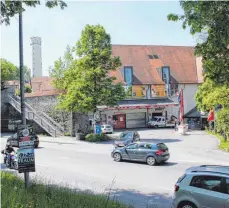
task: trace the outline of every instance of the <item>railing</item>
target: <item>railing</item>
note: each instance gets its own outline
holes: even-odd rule
[[[25,102],[26,107],[31,111],[35,112],[37,114],[53,126],[57,131],[60,135],[64,135],[65,131],[65,129],[61,126],[49,116],[43,112],[37,111],[27,103]],[[19,102],[20,101],[20,97],[17,96],[16,98]]]
[[[31,120],[33,120],[40,126],[48,133],[52,136],[55,137],[56,137],[58,133],[63,133],[61,132],[55,128],[57,125],[55,123],[55,127],[54,126],[53,128],[53,123],[49,123],[46,119],[49,117],[47,115],[45,120],[42,116],[41,116],[37,114],[37,113],[30,105],[26,104],[24,105],[26,106],[25,113],[26,119]],[[21,112],[21,105],[19,101],[21,100],[17,98],[15,100],[13,97],[9,96],[9,102],[17,111]],[[56,122],[54,121],[53,121],[54,123]],[[61,128],[62,130],[62,127]]]

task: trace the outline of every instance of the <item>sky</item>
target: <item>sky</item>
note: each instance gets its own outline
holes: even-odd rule
[[[88,1],[84,2],[70,1],[66,1],[68,7],[63,10],[59,8],[49,9],[45,7],[44,3],[34,8],[27,8],[23,15],[24,64],[32,69],[32,50],[30,37],[37,36],[42,37],[42,66],[43,76],[47,76],[49,67],[53,65],[54,61],[63,55],[67,45],[74,46],[86,24],[101,24],[111,36],[112,44],[147,45],[163,45],[186,46],[194,46],[196,42],[194,38],[190,35],[189,30],[183,30],[181,22],[169,22],[166,16],[170,13],[182,14],[183,12],[178,1],[134,1],[98,2]],[[18,66],[19,62],[18,24],[18,16],[14,16],[11,20],[10,26],[1,26],[1,57],[6,59]]]

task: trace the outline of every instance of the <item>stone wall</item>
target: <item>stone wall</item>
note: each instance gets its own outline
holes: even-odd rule
[[[61,110],[57,110],[56,107],[58,102],[57,97],[58,96],[42,96],[38,97],[32,97],[26,98],[26,103],[28,104],[38,112],[42,112],[46,114],[59,124],[65,129],[68,134],[70,134],[72,126],[71,115],[71,113],[65,112]]]
[[[83,114],[74,112],[75,113],[66,112],[62,110],[57,110],[56,107],[58,103],[57,96],[41,96],[37,97],[29,97],[25,98],[26,103],[28,104],[38,112],[42,112],[46,114],[59,124],[66,130],[66,134],[68,135],[72,134],[72,136],[76,136],[74,134],[78,132],[87,133],[90,127],[89,124],[89,118],[87,114]],[[9,88],[11,89],[2,90],[1,109],[2,132],[3,131],[7,131],[9,121],[16,120],[20,120],[20,113],[11,106],[8,102],[8,96],[7,96],[9,93],[14,94],[14,88]],[[31,121],[27,121],[28,124],[32,124],[34,127],[37,133],[44,133],[44,130],[40,127],[36,123]]]

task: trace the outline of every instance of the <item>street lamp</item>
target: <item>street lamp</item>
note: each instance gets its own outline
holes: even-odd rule
[[[25,108],[24,88],[24,71],[23,54],[23,36],[22,19],[22,2],[20,2],[20,6],[21,6],[19,14],[19,54],[20,72],[20,87],[21,105],[21,117],[22,125],[24,126],[26,125]],[[25,187],[27,188],[29,185],[29,172],[24,172]]]

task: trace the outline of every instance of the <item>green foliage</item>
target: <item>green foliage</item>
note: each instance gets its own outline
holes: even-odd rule
[[[12,63],[8,61],[5,59],[1,58],[1,81],[5,82],[3,81],[14,80],[16,77],[17,71],[17,67]]]
[[[118,57],[112,57],[112,50],[110,37],[102,26],[98,25],[95,26],[87,25],[82,32],[80,40],[76,43],[76,47],[68,50],[63,60],[58,60],[56,63],[53,74],[59,74],[55,77],[54,85],[58,89],[64,92],[59,98],[59,108],[69,111],[75,111],[83,113],[92,112],[96,112],[98,106],[104,105],[111,106],[117,105],[118,101],[123,99],[126,95],[124,89],[121,84],[114,84],[115,77],[109,77],[108,74],[110,70],[115,70],[122,65]],[[79,58],[77,59],[73,58],[72,54],[74,51]]]
[[[225,84],[229,86],[229,27],[229,19],[228,15],[229,11],[229,1],[180,1],[181,6],[184,11],[184,15],[169,14],[168,19],[172,21],[176,21],[180,20],[183,21],[183,28],[190,27],[190,33],[194,35],[200,33],[207,33],[206,37],[206,41],[202,43],[198,43],[195,49],[196,55],[203,56],[203,65],[205,76],[209,78],[218,84]]]
[[[223,136],[224,134],[225,139],[229,138],[229,108],[224,108],[220,110],[219,110],[216,115],[217,122],[216,123],[216,128],[217,132],[222,134]]]
[[[23,69],[24,73],[24,80],[28,82],[31,80],[31,73],[30,69],[26,66],[25,65]],[[20,80],[20,69],[18,66],[17,69],[15,80]]]
[[[25,7],[35,7],[38,5],[40,5],[40,1],[20,1],[8,1],[8,0],[3,3],[1,0],[1,23],[5,23],[5,25],[9,25],[10,23],[10,18],[14,17],[17,14],[21,11],[25,11]],[[45,3],[48,8],[53,8],[57,6],[58,6],[62,9],[64,9],[67,5],[66,3],[60,0],[49,0],[51,1],[46,1],[46,3]],[[20,3],[22,2],[22,4]]]
[[[196,95],[197,106],[199,110],[207,111],[212,108],[214,108],[218,105],[220,105],[224,107],[225,108],[229,107],[229,88],[225,85],[217,85],[212,81],[210,79],[206,79],[204,83],[198,88]]]
[[[32,91],[32,89],[30,85],[25,85],[25,93],[31,93]]]
[[[49,73],[50,77],[54,78],[52,82],[53,86],[57,89],[61,90],[66,89],[66,86],[64,86],[64,81],[66,76],[65,75],[66,70],[70,69],[71,65],[75,63],[76,59],[75,61],[73,54],[74,50],[75,49],[68,46],[67,45],[65,53],[63,58],[60,57],[59,59],[54,62],[54,67],[50,67]]]
[[[49,207],[56,208],[62,207],[65,208],[91,208],[95,207],[104,208],[123,208],[128,207],[118,202],[110,200],[109,196],[101,195],[97,195],[91,194],[84,192],[80,192],[76,190],[69,189],[65,187],[49,185],[46,181],[41,181],[42,184],[35,183],[35,181],[31,181],[31,186],[25,190],[23,181],[12,173],[4,172],[4,170],[1,174],[1,207],[4,208],[51,208]],[[41,185],[45,183],[46,185]]]
[[[16,89],[15,91],[15,95],[18,96],[20,96],[20,89]]]
[[[95,142],[106,141],[110,140],[110,137],[108,135],[104,134],[95,134],[91,133],[91,134],[86,135],[85,140],[89,142]]]

